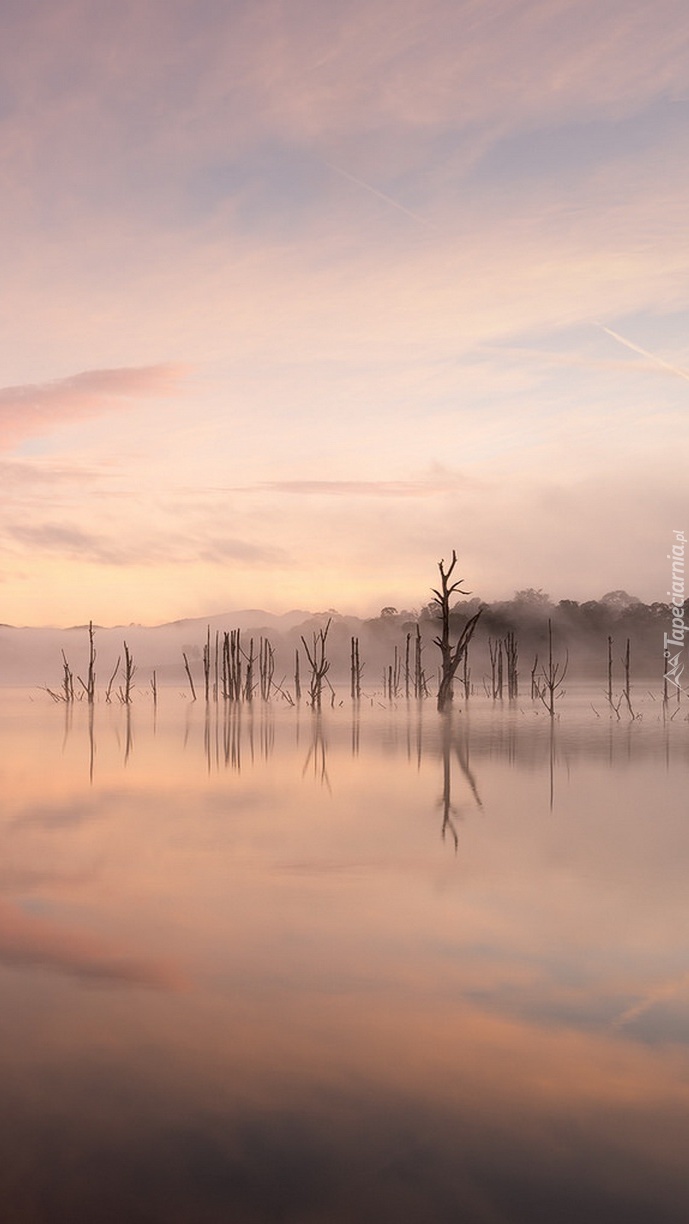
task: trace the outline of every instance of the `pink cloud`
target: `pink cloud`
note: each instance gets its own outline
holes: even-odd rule
[[[91,418],[116,409],[132,407],[141,398],[170,397],[188,372],[188,366],[169,363],[152,366],[84,371],[70,377],[47,383],[13,386],[0,389],[0,447],[9,447],[26,437],[49,431],[67,422]]]

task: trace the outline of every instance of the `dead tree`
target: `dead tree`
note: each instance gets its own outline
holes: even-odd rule
[[[249,652],[244,654],[246,662],[246,672],[244,688],[244,699],[248,702],[252,702],[255,685],[254,678],[254,664],[255,660],[254,647],[254,639],[250,637]]]
[[[361,696],[361,679],[363,667],[360,661],[359,648],[359,641],[358,637],[351,637],[350,660],[350,693],[353,701],[359,701]]]
[[[222,651],[222,687],[224,701],[239,701],[242,696],[242,654],[240,639],[240,632],[239,629],[224,633]]]
[[[295,649],[295,671],[294,675],[295,693],[295,698],[298,702],[301,698],[300,664],[298,646]]]
[[[667,675],[664,675],[663,680],[663,699],[662,703],[663,713],[663,720],[666,717],[669,697]]]
[[[329,663],[326,656],[326,641],[331,622],[330,618],[325,627],[314,634],[311,649],[303,636],[301,638],[311,670],[309,690],[310,705],[315,709],[320,709],[322,696],[323,684],[329,668]]]
[[[468,665],[468,649],[464,651],[462,678],[461,682],[463,687],[465,700],[468,701],[471,691],[471,671]]]
[[[63,679],[60,689],[56,691],[47,686],[43,686],[45,690],[55,702],[63,702],[67,705],[71,705],[75,701],[74,682],[74,677],[63,650],[62,652],[63,668]]]
[[[493,639],[489,637],[488,642],[489,653],[491,668],[491,693],[493,700],[499,699],[502,700],[503,696],[503,664],[502,643],[500,639]]]
[[[538,663],[538,654],[536,654],[531,672],[531,700],[537,700],[540,696],[541,691],[537,673]]]
[[[120,686],[119,691],[119,696],[122,703],[129,705],[131,702],[131,695],[133,678],[136,670],[132,657],[126,642],[124,642],[124,687]]]
[[[631,718],[636,718],[631,705],[630,688],[630,642],[627,638],[625,657],[622,661],[625,669],[625,684],[617,700],[613,696],[613,637],[608,635],[607,642],[608,649],[607,672],[607,684],[606,699],[611,709],[619,722],[621,717],[620,710],[623,701],[625,701]]]
[[[74,689],[74,677],[63,650],[62,654],[63,666],[63,682],[62,686],[63,698],[66,703],[73,703],[75,698]]]
[[[222,696],[224,701],[229,701],[229,634],[224,631],[221,652],[221,664],[220,671],[222,690]]]
[[[207,637],[203,649],[204,694],[206,704],[208,704],[210,697],[211,654],[210,624],[207,627]]]
[[[86,683],[79,675],[77,678],[82,686],[86,695],[88,704],[93,705],[95,698],[95,687],[96,681],[95,666],[96,654],[94,642],[94,631],[92,621],[89,621],[88,634],[89,632],[89,655],[87,677]]]
[[[633,710],[631,702],[630,679],[630,638],[626,639],[626,648],[624,661],[625,677],[625,682],[623,694],[630,716],[633,720],[636,717]]]
[[[269,701],[274,682],[273,678],[275,669],[274,649],[268,638],[261,637],[259,643],[259,666],[260,688],[261,696],[264,701]]]
[[[551,718],[555,715],[555,700],[565,694],[560,691],[568,670],[568,655],[566,655],[564,664],[554,662],[552,644],[552,621],[548,619],[548,642],[549,648],[547,668],[543,667],[541,673],[543,680],[543,687],[539,689],[539,696]]]
[[[394,648],[394,659],[393,664],[387,666],[383,671],[383,691],[390,701],[399,695],[401,672],[401,660],[397,645]]]
[[[507,664],[507,675],[508,697],[511,700],[518,698],[518,649],[516,636],[514,632],[509,631],[506,636],[504,642],[505,652]]]
[[[453,698],[453,683],[456,672],[472,637],[481,613],[481,609],[469,619],[462,629],[457,641],[453,646],[450,640],[450,599],[455,593],[469,594],[461,589],[462,578],[452,583],[450,579],[457,563],[456,553],[453,549],[451,562],[445,571],[443,559],[438,564],[441,582],[440,590],[433,588],[434,602],[438,605],[441,621],[441,632],[434,640],[441,653],[441,673],[437,701],[437,710],[442,711],[449,706]]]
[[[230,700],[240,701],[242,694],[242,659],[244,655],[241,645],[240,629],[230,631],[229,638],[230,678]]]
[[[186,673],[188,678],[192,695],[192,700],[196,702],[196,691],[190,667],[186,653],[183,651],[183,656]]]
[[[419,624],[417,623],[416,627],[415,650],[414,681],[414,697],[420,698],[429,696],[427,679],[422,663],[422,657],[423,643]]]

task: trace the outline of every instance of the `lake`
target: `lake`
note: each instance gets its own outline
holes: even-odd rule
[[[687,918],[689,727],[686,704],[663,720],[661,702],[640,694],[637,719],[610,717],[599,691],[580,689],[564,697],[555,723],[527,698],[508,706],[478,696],[441,718],[431,703],[340,698],[320,713],[275,702],[239,707],[192,704],[175,690],[135,697],[134,705],[54,704],[41,692],[0,692],[2,815],[0,927],[1,1196],[6,1224],[265,1224],[366,1224],[394,1219],[402,1224],[676,1224],[689,1218],[689,925]]]

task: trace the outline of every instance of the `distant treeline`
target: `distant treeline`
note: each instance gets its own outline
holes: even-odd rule
[[[200,697],[210,687],[236,689],[235,672],[227,664],[225,642],[229,643],[230,661],[241,658],[244,689],[265,697],[265,689],[297,699],[300,679],[308,686],[313,668],[307,652],[322,649],[321,672],[325,692],[331,683],[348,684],[361,695],[392,690],[394,695],[437,693],[441,668],[439,607],[435,600],[417,609],[383,608],[378,616],[363,619],[330,609],[321,613],[295,612],[278,616],[258,611],[187,620],[154,627],[130,625],[125,629],[86,625],[65,630],[0,627],[0,685],[36,685],[73,698],[94,699],[96,693],[129,704],[135,688],[155,689],[156,683],[196,688]],[[511,600],[489,603],[476,598],[460,598],[450,605],[450,637],[459,642],[464,627],[481,612],[456,680],[457,693],[494,691],[503,668],[506,697],[517,680],[519,697],[530,694],[552,647],[556,662],[567,665],[567,686],[580,680],[600,682],[601,687],[618,689],[628,666],[633,684],[644,679],[654,691],[662,684],[665,671],[664,638],[673,623],[668,603],[646,603],[622,590],[611,591],[598,600],[553,602],[542,590],[518,590]]]
[[[535,655],[543,650],[548,640],[548,621],[552,624],[553,638],[560,652],[568,651],[570,662],[570,678],[595,678],[607,674],[608,638],[612,638],[615,666],[620,665],[630,639],[633,674],[651,677],[662,676],[664,670],[663,637],[671,622],[669,603],[657,602],[647,604],[623,590],[612,591],[595,600],[580,602],[566,599],[555,603],[542,590],[526,589],[515,593],[511,600],[487,603],[477,598],[460,600],[452,607],[451,622],[454,633],[481,607],[482,612],[470,650],[475,682],[490,671],[489,640],[501,640],[514,633],[518,643],[521,675],[526,676]],[[430,602],[419,610],[407,611],[388,607],[366,624],[378,639],[391,637],[419,622],[424,629],[430,628],[437,615],[436,604]]]

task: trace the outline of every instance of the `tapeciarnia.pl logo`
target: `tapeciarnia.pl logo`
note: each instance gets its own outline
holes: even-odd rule
[[[670,609],[672,613],[671,632],[664,634],[664,657],[666,661],[666,668],[664,679],[679,688],[679,681],[685,666],[679,662],[684,646],[684,636],[689,628],[684,619],[685,613],[685,559],[686,537],[684,531],[673,530],[674,541],[671,554],[667,556],[671,563],[671,589],[667,593],[670,597]]]

